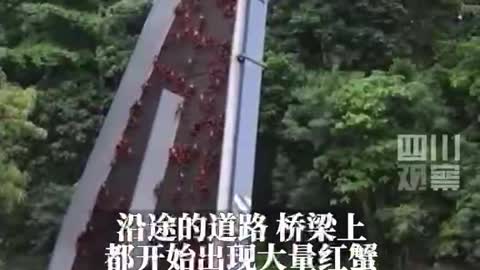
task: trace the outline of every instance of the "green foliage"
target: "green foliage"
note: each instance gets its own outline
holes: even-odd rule
[[[461,257],[472,262],[478,262],[480,259],[479,240],[480,242],[480,225],[478,221],[480,217],[480,178],[477,176],[469,181],[464,187],[454,208],[454,212],[450,218],[442,224],[439,237],[439,244],[436,251],[438,257]]]
[[[26,143],[27,140],[39,140],[46,136],[45,130],[38,127],[27,119],[35,104],[36,92],[32,89],[22,89],[11,84],[6,81],[6,76],[0,68],[0,188],[0,228],[4,225],[3,219],[13,212],[25,199],[25,195],[27,187],[29,174],[19,166],[16,157],[27,152]],[[0,229],[0,245],[5,244],[4,232]],[[0,268],[3,268],[2,256],[0,256]]]
[[[480,135],[478,118],[480,114],[480,20],[458,0],[425,1],[373,0],[350,1],[344,0],[307,1],[282,0],[272,4],[267,41],[266,68],[263,81],[260,134],[272,140],[273,163],[271,180],[275,193],[275,205],[289,208],[316,209],[341,206],[360,213],[368,228],[368,236],[378,241],[382,253],[393,249],[382,269],[405,269],[393,262],[418,247],[423,248],[425,258],[446,258],[479,262],[480,180],[477,175]],[[46,0],[7,0],[0,3],[0,83],[0,205],[9,211],[0,215],[0,257],[31,256],[32,260],[21,257],[8,260],[9,264],[22,268],[40,267],[50,251],[73,185],[80,175],[149,9],[152,1],[112,0]],[[398,173],[396,158],[396,135],[413,133],[422,134],[462,133],[462,189],[455,193],[401,193],[397,191]],[[456,18],[462,12],[462,21]]]
[[[18,118],[14,125],[0,119],[0,134],[8,125],[9,141],[2,139],[0,146],[8,143],[9,147],[0,149],[0,181],[2,185],[0,199],[8,198],[9,205],[22,199],[24,203],[0,222],[0,247],[5,250],[1,254],[11,259],[7,267],[16,260],[29,261],[15,256],[28,254],[43,258],[50,252],[71,192],[71,187],[79,178],[127,62],[151,5],[151,1],[112,0],[104,1],[95,0],[77,1],[68,0],[20,1],[9,0],[0,2],[0,66],[11,81],[27,90],[8,84],[16,94],[7,96],[0,93],[0,109],[8,100],[9,108],[18,108]],[[27,132],[42,131],[38,135]],[[25,112],[32,112],[28,117]],[[37,140],[42,135],[43,141]]]
[[[386,237],[391,239],[395,243],[400,243],[400,244],[413,241],[417,236],[426,234],[428,228],[425,220],[429,218],[429,214],[427,210],[422,208],[419,204],[414,203],[410,204],[402,204],[396,207],[382,209],[378,213],[378,218],[386,224],[388,229],[386,231]]]
[[[49,135],[46,143],[30,145],[31,153],[35,158],[25,161],[24,166],[31,168],[32,174],[39,182],[52,181],[56,183],[72,184],[79,176],[112,97],[112,92],[116,87],[138,35],[151,1],[90,1],[77,5],[70,1],[48,1],[48,3],[26,2],[18,3],[11,8],[23,19],[20,27],[11,28],[11,32],[20,30],[21,35],[12,35],[8,43],[9,45],[0,56],[0,64],[11,79],[23,85],[35,85],[39,91],[37,107],[32,121],[49,131]]]
[[[460,10],[460,1],[358,1],[354,3],[343,1],[282,1],[272,8],[270,35],[267,42],[273,56],[287,51],[292,56],[287,65],[303,67],[299,73],[274,70],[266,76],[267,80],[262,108],[275,108],[262,111],[264,124],[280,143],[272,178],[275,194],[275,204],[294,209],[323,209],[337,205],[361,213],[370,238],[378,242],[383,248],[380,252],[389,258],[381,265],[387,269],[406,269],[396,258],[409,261],[409,251],[420,247],[425,250],[423,258],[463,260],[479,263],[478,241],[480,237],[478,224],[478,167],[480,139],[479,126],[479,66],[478,17],[469,17],[459,22],[454,20]],[[397,144],[396,139],[398,134],[447,134],[462,134],[461,180],[463,185],[461,191],[452,193],[428,192],[403,193],[398,191],[399,178],[396,158]],[[286,83],[279,80],[269,81],[285,74],[297,75]],[[276,120],[282,115],[281,125]]]
[[[264,73],[264,86],[262,90],[262,99],[269,101],[267,102],[263,102],[261,108],[261,121],[260,132],[265,133],[274,132],[279,126],[279,124],[288,105],[295,101],[291,93],[292,88],[296,87],[301,84],[303,77],[303,71],[301,66],[294,64],[294,56],[279,53],[278,55],[269,50],[266,54],[266,63],[268,67]]]
[[[278,50],[286,51],[298,54],[301,61],[313,68],[329,68],[338,66],[342,68],[368,70],[375,68],[387,68],[395,57],[420,56],[424,58],[428,58],[436,36],[452,25],[452,19],[456,16],[459,5],[458,1],[415,1],[385,0],[379,1],[365,0],[352,2],[344,0],[326,1],[281,1],[273,7],[271,18],[271,34],[273,38],[269,43]]]
[[[2,210],[11,211],[15,205],[23,200],[26,186],[27,176],[18,166],[13,158],[26,150],[21,143],[28,139],[40,139],[46,136],[45,131],[28,120],[28,117],[33,108],[35,99],[35,91],[32,89],[21,89],[11,85],[4,81],[0,82],[0,180],[0,203]]]
[[[63,221],[64,212],[70,201],[73,190],[72,186],[64,186],[51,183],[47,183],[36,188],[30,192],[31,198],[29,207],[32,212],[26,223],[30,235],[22,236],[28,239],[33,245],[32,251],[42,254],[46,254],[52,250],[62,221]],[[37,232],[43,232],[40,234]]]
[[[449,97],[448,103],[455,107],[451,114],[456,118],[461,114],[464,125],[463,132],[465,139],[462,145],[465,149],[462,158],[462,167],[464,186],[457,196],[450,216],[441,224],[436,255],[440,257],[460,257],[473,262],[480,262],[480,251],[478,247],[480,236],[479,218],[480,202],[480,179],[478,175],[478,164],[480,145],[480,128],[478,120],[480,113],[479,107],[480,103],[477,76],[479,71],[478,66],[480,43],[478,37],[474,36],[461,42],[453,43],[447,43],[441,53],[440,63],[444,66],[445,70],[443,74],[446,79],[445,86],[452,93]]]

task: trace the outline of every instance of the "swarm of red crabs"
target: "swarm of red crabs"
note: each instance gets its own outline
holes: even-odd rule
[[[184,74],[185,70],[178,70],[173,67],[162,63],[160,56],[155,57],[152,72],[143,85],[141,98],[131,106],[127,127],[122,137],[118,141],[115,148],[115,156],[112,162],[112,166],[135,157],[135,149],[127,135],[127,131],[138,129],[143,115],[143,106],[148,91],[161,91],[151,86],[152,82],[159,79],[168,86],[169,90],[183,97],[184,101],[178,108],[176,116],[180,118],[184,117],[192,106],[200,108],[201,115],[196,115],[189,130],[188,142],[176,142],[169,150],[169,165],[175,168],[177,176],[175,189],[166,191],[171,194],[171,199],[175,203],[181,200],[187,178],[191,179],[195,189],[203,200],[208,200],[210,196],[210,181],[218,173],[220,157],[218,150],[213,150],[222,138],[224,125],[224,108],[218,108],[225,95],[228,76],[228,70],[231,52],[231,42],[227,40],[220,40],[207,32],[208,26],[208,21],[201,8],[206,2],[199,0],[183,0],[175,9],[175,20],[165,41],[164,49],[174,48],[176,44],[190,44],[194,50],[196,54],[207,54],[211,56],[201,74],[191,75]],[[117,209],[128,210],[128,201],[125,196],[113,196],[106,185],[102,185],[99,196],[102,203],[107,201]],[[212,0],[226,21],[232,22],[237,4],[236,0]],[[86,255],[86,250],[82,248],[84,242],[95,228],[91,224],[79,238],[77,243],[80,254]],[[179,55],[184,58],[187,69],[197,64],[195,56]],[[192,81],[199,76],[205,76],[208,80],[208,84],[204,87],[200,87]],[[160,190],[153,191],[158,195]]]
[[[216,166],[211,165],[219,162],[213,160],[212,154],[207,151],[201,151],[195,140],[205,135],[210,143],[216,143],[223,134],[224,117],[222,113],[218,113],[216,106],[219,95],[224,95],[228,74],[228,66],[231,48],[230,41],[218,40],[206,33],[207,19],[201,11],[201,4],[199,0],[183,0],[175,9],[176,18],[171,30],[168,34],[165,47],[177,43],[184,44],[188,42],[197,50],[207,50],[213,53],[213,58],[209,60],[204,75],[208,77],[208,86],[204,89],[199,89],[183,72],[162,63],[159,55],[154,59],[152,76],[156,76],[169,85],[169,90],[183,97],[184,101],[178,108],[176,114],[180,118],[191,102],[192,98],[198,100],[197,104],[203,113],[202,117],[193,124],[190,134],[193,142],[174,145],[170,150],[169,161],[178,167],[178,185],[173,192],[173,200],[178,201],[185,182],[185,168],[194,163],[198,165],[197,174],[194,179],[202,198],[208,198],[209,190],[208,180]],[[128,138],[123,138],[118,142],[115,161],[131,157],[133,153]],[[214,3],[221,11],[225,18],[231,18],[234,14],[237,1],[227,0],[218,0]],[[138,124],[138,119],[141,115],[141,100],[132,106],[128,128],[136,128]],[[152,78],[148,78],[142,87],[142,91],[150,91]],[[187,57],[185,61],[188,65],[192,65],[195,60],[191,57]]]

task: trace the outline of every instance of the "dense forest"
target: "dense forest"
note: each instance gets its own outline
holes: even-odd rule
[[[258,151],[256,189],[273,194],[255,201],[256,207],[274,206],[281,209],[322,209],[341,207],[361,213],[369,237],[379,244],[381,270],[425,269],[439,262],[448,262],[460,270],[463,264],[480,264],[480,175],[477,171],[480,154],[480,14],[474,1],[442,0],[271,0],[264,74]],[[44,269],[72,191],[82,171],[151,5],[149,0],[1,0],[0,5],[0,269]],[[398,134],[462,134],[461,189],[453,192],[422,191],[414,192],[398,192],[397,139]]]

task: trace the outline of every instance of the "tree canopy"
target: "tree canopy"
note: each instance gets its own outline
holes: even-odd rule
[[[448,260],[480,264],[480,177],[478,173],[480,154],[480,20],[476,1],[442,0],[361,0],[357,1],[335,0],[277,0],[270,3],[266,54],[258,148],[266,152],[256,163],[263,164],[256,188],[271,186],[272,195],[262,194],[262,204],[255,207],[308,210],[342,208],[360,213],[367,226],[368,236],[379,243],[382,260],[380,269],[408,270],[411,264]],[[5,0],[0,2],[0,260],[8,269],[12,264],[18,269],[44,269],[74,185],[82,171],[151,5],[150,0],[80,0]],[[438,192],[432,191],[398,192],[399,172],[396,151],[398,134],[461,134],[461,189],[455,192]],[[413,251],[418,248],[424,250],[420,256]]]

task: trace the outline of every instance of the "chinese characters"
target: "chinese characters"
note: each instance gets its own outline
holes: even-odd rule
[[[430,188],[434,190],[458,190],[460,186],[460,135],[449,136],[447,135],[442,135],[440,140],[436,135],[399,135],[397,141],[398,151],[397,160],[400,162],[398,166],[400,170],[399,173],[400,180],[398,189],[411,191],[418,190],[426,190],[428,186],[427,180],[429,180]]]
[[[355,229],[365,225],[356,220],[353,213],[347,214],[346,235],[336,235],[339,224],[333,214],[299,213],[291,215],[280,213],[276,234],[281,243],[291,243],[291,249],[287,250],[279,248],[273,243],[266,243],[266,234],[265,216],[257,213],[236,215],[229,213],[210,214],[205,216],[195,213],[191,215],[185,213],[177,217],[164,213],[158,216],[151,214],[147,215],[122,213],[117,221],[120,226],[118,234],[118,243],[111,243],[106,252],[108,270],[143,270],[149,268],[157,270],[162,260],[169,265],[168,270],[222,270],[231,269],[262,270],[275,268],[282,270],[287,268],[305,270],[376,270],[377,244],[368,243],[366,237],[355,234]],[[155,244],[135,246],[136,240],[144,243],[145,239]],[[265,243],[267,249],[259,249],[255,243]],[[258,256],[266,258],[264,262],[258,263]],[[348,262],[350,267],[343,266],[342,262]],[[192,240],[200,245],[192,244]],[[286,262],[286,257],[290,263]]]

